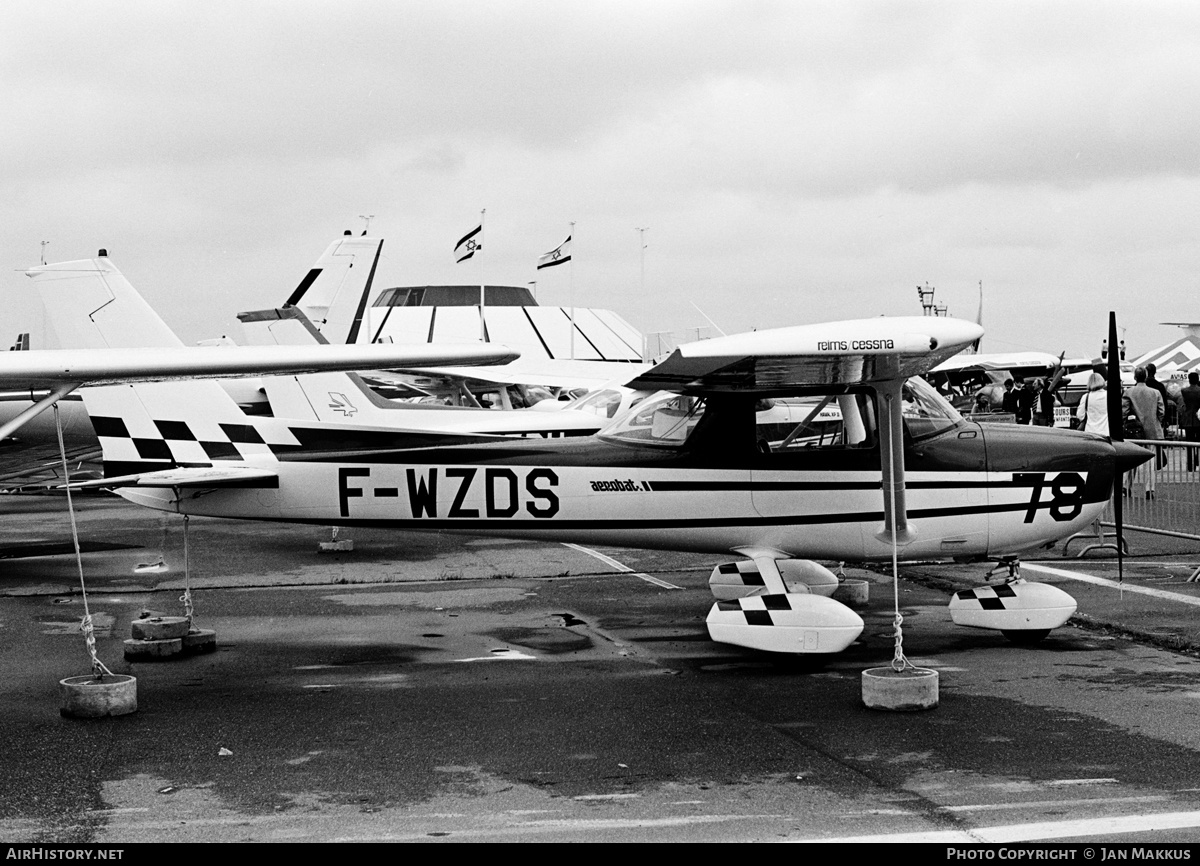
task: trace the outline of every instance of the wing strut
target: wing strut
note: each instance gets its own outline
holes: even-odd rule
[[[884,530],[875,537],[898,545],[910,542],[916,533],[907,524],[905,493],[905,475],[903,433],[902,394],[903,380],[895,379],[876,383],[876,390],[880,397],[883,411],[879,426],[881,441],[880,445],[884,516]]]
[[[60,386],[43,399],[37,402],[0,427],[0,441],[4,440],[29,421],[50,407],[56,405],[58,401],[79,387],[79,383],[73,383]]]
[[[894,597],[894,657],[891,663],[892,670],[899,675],[907,669],[920,670],[907,659],[902,648],[902,617],[899,607],[898,564],[900,544],[910,542],[915,536],[915,530],[908,526],[905,499],[905,480],[902,391],[904,379],[889,379],[875,385],[882,407],[880,423],[881,482],[884,504],[884,531],[875,537],[891,543]]]

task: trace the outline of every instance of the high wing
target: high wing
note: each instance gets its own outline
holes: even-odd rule
[[[56,317],[53,324],[61,344],[85,348],[11,352],[0,354],[0,388],[51,392],[45,397],[0,428],[0,441],[78,387],[201,379],[439,364],[503,363],[518,356],[508,347],[482,344],[409,346],[394,344],[322,346],[185,347],[104,255],[93,259],[45,265],[28,270],[48,308],[79,310],[81,315]],[[127,324],[130,320],[145,323],[133,334]]]
[[[75,386],[222,378],[271,374],[296,374],[334,370],[355,370],[448,363],[492,363],[514,356],[507,347],[490,345],[440,345],[359,344],[348,345],[297,347],[188,347],[123,349],[41,350],[0,354],[0,388],[44,390],[70,384]]]
[[[519,356],[507,347],[479,344],[410,346],[393,344],[321,346],[185,347],[106,257],[40,266],[26,272],[34,281],[48,307],[88,311],[88,315],[60,316],[51,320],[62,345],[82,348],[7,353],[0,360],[0,387],[17,389],[110,384],[125,382],[169,381],[187,378],[224,378],[263,374],[293,374],[326,370],[358,370],[379,367],[505,363]],[[132,320],[142,324],[133,334],[127,324]]]
[[[925,372],[961,351],[984,333],[981,326],[966,321],[936,317],[903,317],[858,320],[766,330],[711,339],[681,346],[663,362],[627,383],[632,388],[647,390],[662,389],[691,394],[734,393],[770,395],[793,393],[808,386],[865,384],[902,380]]]
[[[956,356],[936,366],[930,372],[952,372],[962,370],[977,370],[988,371],[1032,369],[1048,370],[1060,366],[1060,357],[1046,352],[1018,352],[1014,353],[987,353]]]

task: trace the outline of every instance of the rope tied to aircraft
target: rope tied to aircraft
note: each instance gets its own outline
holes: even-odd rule
[[[894,628],[894,657],[890,665],[896,673],[901,673],[908,669],[916,670],[916,666],[909,661],[904,654],[902,646],[903,638],[902,627],[903,617],[897,608],[895,613],[893,622]]]
[[[112,676],[112,672],[99,660],[96,651],[93,619],[90,611],[85,582],[77,524],[73,508],[69,472],[62,429],[59,407],[56,401],[53,408],[63,470],[63,475],[67,498],[74,549],[81,590],[84,612],[81,622],[81,630],[85,638],[85,645],[90,656],[92,672],[96,679],[102,679],[105,675]]]
[[[184,538],[184,579],[185,583],[184,592],[180,599],[183,604],[189,630],[192,626],[194,610],[190,588],[190,566],[189,543],[189,527],[190,515],[183,514]]]

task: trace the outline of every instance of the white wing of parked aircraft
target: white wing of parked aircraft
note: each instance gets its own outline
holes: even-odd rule
[[[519,436],[550,438],[589,435],[598,431],[603,424],[595,414],[566,410],[552,413],[536,412],[525,408],[502,411],[435,404],[401,403],[381,397],[356,374],[343,372],[325,372],[298,376],[279,376],[264,378],[261,384],[274,415],[299,420],[324,421],[447,433]],[[286,307],[282,309],[242,313],[239,317],[246,337],[256,345],[326,345],[325,339],[298,307]]]
[[[1014,352],[1012,353],[981,353],[955,356],[934,367],[930,372],[935,373],[970,369],[985,370],[1010,370],[1027,368],[1040,370],[1053,369],[1060,364],[1060,356],[1044,352]]]
[[[372,345],[185,348],[109,260],[100,258],[40,266],[29,270],[49,310],[70,311],[49,318],[62,344],[83,347],[74,349],[21,351],[0,354],[0,389],[50,392],[45,397],[0,428],[0,440],[79,387],[135,382],[168,382],[186,379],[217,379],[244,376],[453,363],[500,363],[517,357],[508,347],[485,345]]]

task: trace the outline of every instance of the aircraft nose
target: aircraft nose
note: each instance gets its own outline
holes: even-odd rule
[[[1152,452],[1142,447],[1122,441],[1111,443],[1116,453],[1116,460],[1119,471],[1123,473],[1129,472],[1149,460],[1153,456]]]

